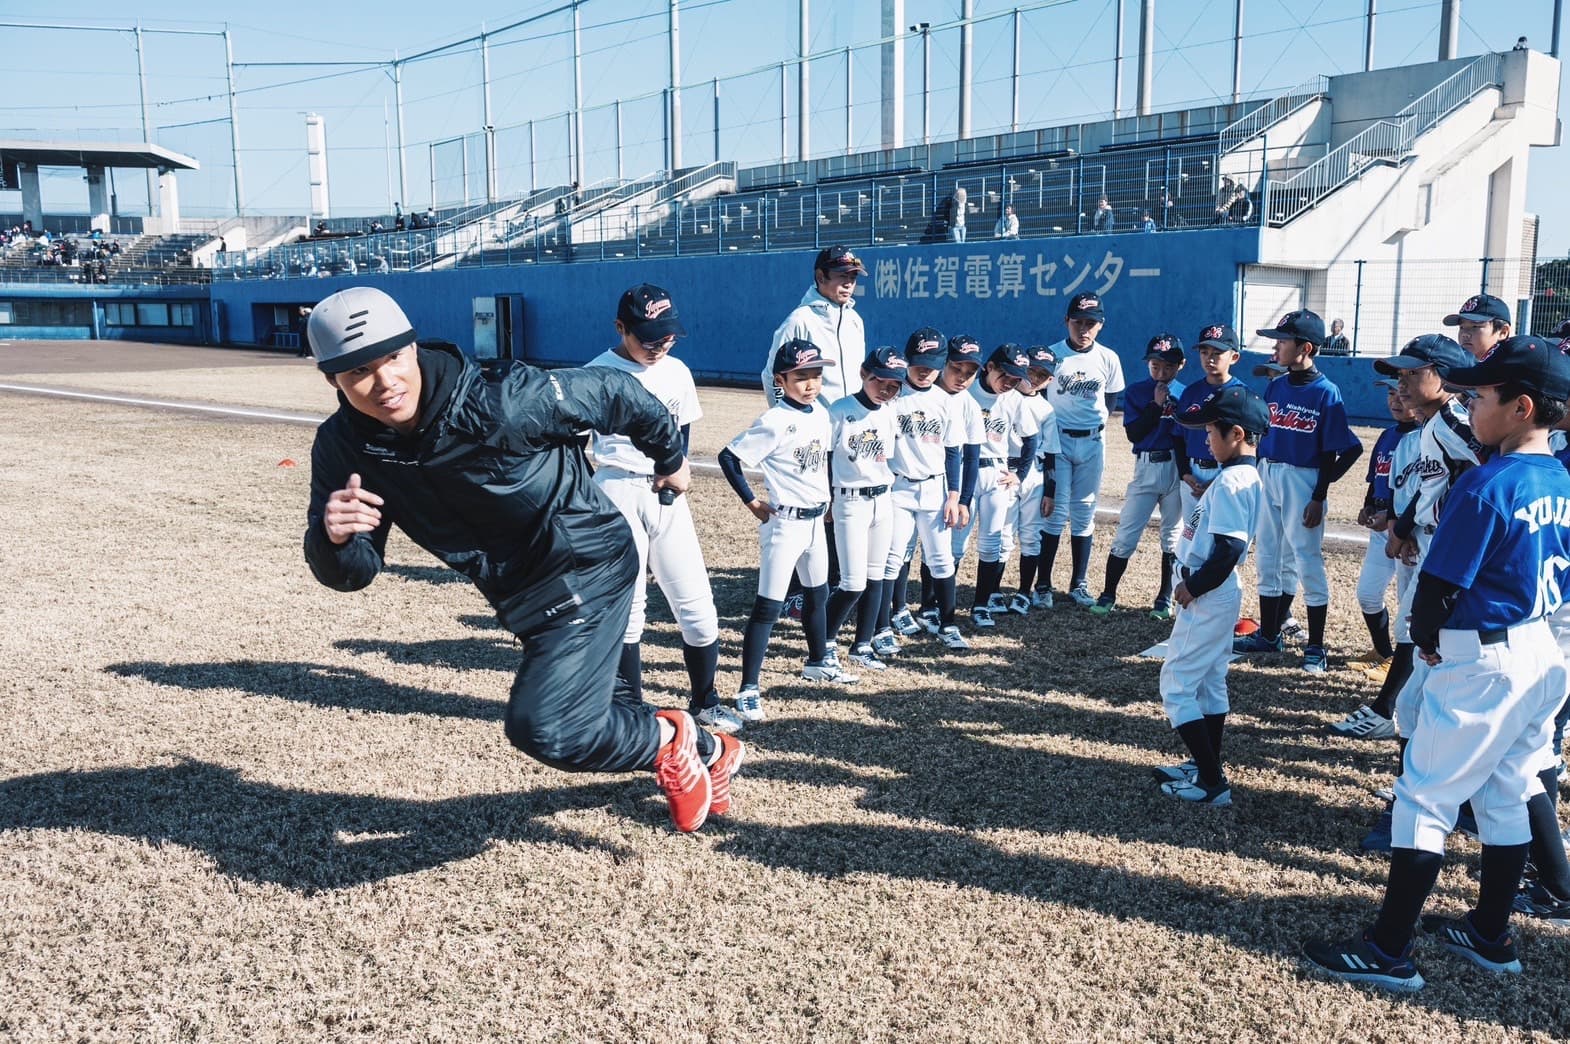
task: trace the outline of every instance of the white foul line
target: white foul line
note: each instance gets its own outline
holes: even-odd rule
[[[49,388],[27,385],[0,384],[0,391],[9,391],[27,394],[48,395],[126,405],[210,413],[214,414],[299,423],[320,424],[327,417],[296,414],[287,414],[241,408],[155,400]]]

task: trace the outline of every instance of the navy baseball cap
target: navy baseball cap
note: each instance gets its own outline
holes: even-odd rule
[[[1237,426],[1254,435],[1263,435],[1270,426],[1269,410],[1262,398],[1242,385],[1227,386],[1214,394],[1195,407],[1191,407],[1177,418],[1181,425],[1195,428],[1204,427],[1214,422],[1219,422]]]
[[[908,364],[903,354],[894,346],[880,346],[871,350],[862,364],[864,369],[874,377],[881,379],[903,380],[906,375]]]
[[[854,271],[860,274],[866,274],[866,269],[863,263],[847,246],[835,245],[823,249],[818,253],[814,266],[816,270],[827,272],[837,272]]]
[[[1373,382],[1375,386],[1381,387],[1389,391],[1398,391],[1400,386],[1397,378],[1378,378]]]
[[[1100,322],[1106,321],[1101,299],[1099,295],[1094,293],[1082,293],[1074,296],[1071,300],[1067,309],[1066,318],[1073,319],[1090,319]]]
[[[1201,330],[1196,349],[1208,346],[1235,353],[1240,353],[1240,340],[1235,330],[1226,324],[1214,324],[1205,327]]]
[[[932,327],[923,327],[913,332],[907,340],[905,355],[908,366],[920,366],[932,369],[941,369],[946,365],[947,351],[943,334]]]
[[[976,338],[966,334],[958,334],[949,339],[947,357],[948,361],[972,362],[980,366],[982,359],[982,350]]]
[[[685,336],[687,332],[679,320],[677,311],[668,292],[659,287],[645,283],[632,287],[623,294],[618,305],[617,318],[630,333],[641,341],[656,342],[672,335]]]
[[[1487,358],[1471,366],[1451,370],[1445,377],[1445,384],[1460,388],[1483,388],[1509,383],[1521,385],[1550,399],[1570,400],[1570,358],[1547,339],[1526,335],[1517,335],[1502,341]]]
[[[805,369],[820,369],[824,367],[833,367],[837,365],[833,360],[824,358],[819,348],[809,340],[793,338],[780,346],[774,356],[772,372],[777,375]]]
[[[1304,309],[1288,312],[1273,329],[1256,329],[1256,335],[1274,340],[1299,340],[1309,342],[1317,348],[1322,347],[1326,339],[1326,329],[1322,318],[1315,312]]]
[[[1508,323],[1512,322],[1512,316],[1508,306],[1500,299],[1491,295],[1479,294],[1468,298],[1457,311],[1444,317],[1442,325],[1457,326],[1464,320],[1479,322],[1497,320]]]
[[[1027,350],[1029,361],[1029,368],[1051,374],[1055,374],[1057,358],[1049,347],[1042,345],[1034,345]]]
[[[1398,355],[1385,359],[1376,359],[1373,364],[1376,371],[1387,376],[1397,376],[1401,371],[1433,366],[1438,374],[1443,377],[1453,370],[1471,366],[1474,358],[1454,340],[1442,334],[1426,334],[1413,339],[1406,344]]]
[[[1018,344],[1006,343],[997,347],[988,359],[989,364],[996,364],[1006,375],[1023,379],[1028,376],[1030,364],[1028,354]]]
[[[1181,365],[1185,360],[1184,350],[1181,340],[1177,335],[1169,333],[1160,333],[1149,341],[1144,358],[1148,360],[1154,359],[1174,364]]]

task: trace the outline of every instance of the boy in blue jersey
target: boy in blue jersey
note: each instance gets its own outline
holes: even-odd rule
[[[1171,435],[1176,456],[1175,462],[1181,485],[1181,517],[1187,517],[1208,484],[1221,470],[1211,454],[1205,429],[1188,426],[1183,419],[1196,412],[1205,401],[1218,391],[1229,386],[1245,386],[1230,373],[1240,356],[1239,340],[1235,330],[1224,324],[1213,324],[1202,328],[1195,350],[1205,379],[1186,386],[1179,398]]]
[[[1255,467],[1254,446],[1270,425],[1266,403],[1241,384],[1215,393],[1197,410],[1187,415],[1184,423],[1205,428],[1212,455],[1222,468],[1185,519],[1176,554],[1181,582],[1173,593],[1179,610],[1161,672],[1160,689],[1165,712],[1191,755],[1186,763],[1153,770],[1164,794],[1186,802],[1223,807],[1231,805],[1231,788],[1222,768],[1222,740],[1229,703],[1226,682],[1230,649],[1228,643],[1243,599],[1236,571],[1245,562],[1261,505],[1261,483]]]
[[[1462,802],[1471,797],[1483,848],[1478,905],[1462,917],[1425,916],[1421,925],[1448,949],[1488,971],[1519,973],[1522,967],[1507,923],[1532,839],[1531,804],[1544,790],[1533,770],[1549,742],[1553,716],[1566,694],[1567,668],[1544,617],[1558,610],[1570,573],[1570,476],[1549,451],[1548,430],[1564,418],[1570,391],[1570,359],[1538,337],[1511,337],[1478,365],[1452,370],[1446,380],[1454,386],[1479,389],[1469,410],[1474,434],[1494,451],[1487,462],[1460,475],[1449,493],[1417,584],[1411,623],[1412,639],[1430,670],[1395,795],[1392,860],[1383,905],[1373,926],[1342,942],[1311,941],[1303,949],[1311,964],[1337,977],[1400,990],[1417,990],[1425,983],[1411,958],[1414,924],[1440,873],[1446,837]]]
[[[1174,333],[1160,333],[1148,342],[1145,360],[1150,377],[1126,386],[1123,402],[1123,423],[1135,457],[1134,475],[1124,499],[1115,536],[1107,558],[1105,586],[1091,613],[1105,616],[1114,610],[1118,587],[1153,512],[1160,510],[1161,581],[1151,614],[1162,621],[1171,619],[1172,576],[1182,504],[1173,443],[1173,417],[1184,386],[1174,380],[1186,361],[1181,341]]]
[[[1320,675],[1328,669],[1324,633],[1330,596],[1323,556],[1324,507],[1330,485],[1345,474],[1363,450],[1349,426],[1339,389],[1314,367],[1314,357],[1326,336],[1322,318],[1310,310],[1296,310],[1285,315],[1275,328],[1256,332],[1275,341],[1276,376],[1265,393],[1272,425],[1259,446],[1258,457],[1265,497],[1257,540],[1260,618],[1257,632],[1237,639],[1233,647],[1237,653],[1278,652],[1283,648],[1281,633],[1298,581],[1302,584],[1310,629],[1302,669]]]

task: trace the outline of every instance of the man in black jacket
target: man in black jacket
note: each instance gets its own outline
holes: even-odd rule
[[[320,582],[342,592],[364,589],[380,571],[391,525],[474,582],[525,650],[506,713],[506,735],[515,746],[548,765],[570,771],[615,772],[654,768],[678,830],[692,831],[729,807],[729,778],[739,767],[745,750],[733,736],[714,737],[681,711],[656,711],[617,683],[617,664],[638,569],[636,548],[622,514],[592,483],[579,435],[589,429],[627,435],[655,464],[654,487],[684,492],[691,482],[679,432],[665,408],[626,373],[602,368],[547,372],[517,362],[484,372],[454,349],[419,347],[409,320],[388,294],[357,286],[332,295],[313,310],[306,333],[318,367],[338,393],[339,410],[318,428],[312,454],[312,489],[304,546],[306,560]]]

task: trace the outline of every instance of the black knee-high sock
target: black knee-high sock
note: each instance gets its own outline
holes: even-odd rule
[[[1413,643],[1405,642],[1395,645],[1391,666],[1375,700],[1371,705],[1371,709],[1385,718],[1389,719],[1393,717],[1394,703],[1401,689],[1412,673],[1415,648]]]
[[[920,568],[921,594],[920,609],[924,611],[933,608],[936,604],[933,586],[933,578],[927,565],[924,561]]]
[[[1201,718],[1178,725],[1176,730],[1188,749],[1198,771],[1199,781],[1207,786],[1218,786],[1221,780],[1222,773],[1220,758],[1211,741],[1211,734],[1205,719]]]
[[[1397,737],[1397,745],[1398,755],[1396,771],[1397,778],[1404,773],[1404,756],[1409,740],[1403,737]]]
[[[1056,554],[1058,553],[1061,535],[1043,534],[1042,541],[1042,550],[1039,559],[1039,571],[1037,579],[1036,590],[1041,591],[1048,591],[1052,589]]]
[[[700,758],[708,765],[712,760],[716,745],[714,735],[707,729],[700,725],[695,730],[695,744]]]
[[[1106,573],[1105,582],[1102,594],[1103,599],[1111,600],[1115,599],[1118,586],[1131,560],[1109,552],[1106,563]]]
[[[633,699],[641,701],[644,697],[641,681],[641,645],[637,643],[623,643],[618,665],[618,676]]]
[[[743,686],[757,686],[773,626],[778,621],[782,600],[768,599],[760,595],[755,600],[754,608],[744,631],[741,681]]]
[[[1212,746],[1219,762],[1222,758],[1223,740],[1227,715],[1223,714],[1205,715],[1204,720]]]
[[[908,581],[912,563],[910,559],[906,559],[891,586],[885,593],[889,598],[892,610],[896,613],[908,609]]]
[[[1325,626],[1328,610],[1328,605],[1306,605],[1309,629],[1308,645],[1323,647]]]
[[[1423,905],[1434,886],[1443,864],[1443,855],[1409,848],[1393,848],[1386,893],[1371,933],[1375,944],[1387,955],[1398,956],[1411,940],[1417,920]]]
[[[973,607],[985,607],[993,594],[997,593],[1000,589],[1006,565],[1000,562],[978,562]]]
[[[1557,815],[1556,800],[1558,787],[1557,768],[1551,767],[1538,774],[1546,792],[1528,800],[1528,815],[1532,831],[1530,850],[1531,858],[1538,871],[1538,880],[1558,898],[1570,900],[1570,863],[1560,831]]]
[[[1394,652],[1390,633],[1388,609],[1382,608],[1376,613],[1362,613],[1376,654],[1382,659],[1392,658]]]
[[[1279,636],[1280,618],[1276,615],[1282,597],[1259,594],[1260,612],[1258,634],[1266,640],[1273,641]]]
[[[951,576],[943,578],[934,578],[933,582],[939,614],[940,626],[948,626],[954,623],[956,599],[956,576]]]
[[[865,591],[857,604],[857,618],[854,640],[854,645],[867,645],[879,628],[879,617],[881,612],[886,611],[888,600],[883,597],[883,580],[869,580]]]
[[[1020,593],[1028,595],[1032,591],[1040,560],[1039,552],[1037,555],[1020,555],[1020,574],[1019,589]]]
[[[803,612],[802,623],[808,649],[808,659],[815,662],[820,661],[827,655],[827,605],[829,598],[829,590],[827,584],[810,588],[803,587]]]
[[[1497,941],[1507,930],[1513,901],[1518,889],[1529,854],[1530,844],[1502,846],[1484,844],[1480,860],[1480,885],[1477,905],[1471,916],[1473,926],[1486,941]]]
[[[693,646],[683,642],[683,659],[689,678],[691,693],[690,709],[694,711],[718,704],[719,698],[715,688],[718,663],[718,641],[702,646]]]
[[[826,639],[831,644],[836,643],[840,632],[851,613],[867,592],[863,591],[847,591],[836,586],[830,593],[827,606]]]
[[[1075,588],[1086,582],[1091,552],[1093,536],[1089,535],[1081,536],[1071,535],[1071,566],[1072,570],[1070,588]]]
[[[1170,604],[1173,590],[1173,582],[1176,560],[1176,554],[1172,552],[1163,552],[1161,560],[1161,578],[1157,601],[1166,604]]]

